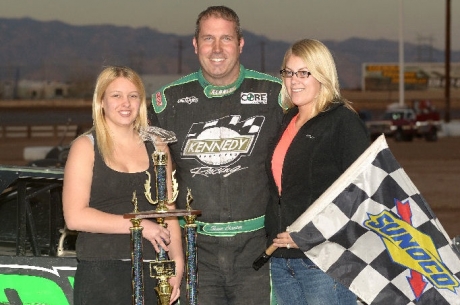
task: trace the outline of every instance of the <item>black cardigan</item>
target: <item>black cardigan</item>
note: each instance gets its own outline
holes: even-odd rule
[[[265,226],[268,237],[269,246],[278,233],[286,231],[287,226],[291,225],[343,172],[367,149],[370,143],[367,128],[356,113],[349,109],[341,102],[335,102],[325,111],[312,118],[303,125],[294,138],[286,153],[282,171],[282,192],[280,197],[272,174],[271,165],[274,150],[277,143],[272,143],[266,162],[266,167],[269,178],[271,196],[266,210]],[[272,255],[276,257],[299,258],[305,257],[301,250],[295,249],[279,248]],[[289,110],[284,117],[278,136],[278,141],[291,120],[298,112],[297,106]]]

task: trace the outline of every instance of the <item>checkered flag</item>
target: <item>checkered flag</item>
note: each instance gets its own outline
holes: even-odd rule
[[[240,116],[235,115],[231,115],[218,119],[206,122],[198,123],[194,123],[191,128],[188,134],[188,137],[192,136],[193,137],[197,135],[210,128],[223,127],[230,129],[241,135],[245,135],[258,134],[258,133],[264,122],[264,116],[255,116],[250,118],[243,121],[240,120]]]
[[[386,305],[412,304],[423,305],[460,304],[460,258],[450,239],[425,200],[391,153],[382,134],[319,199],[288,228],[290,235],[303,252],[321,269],[346,286],[368,304]]]

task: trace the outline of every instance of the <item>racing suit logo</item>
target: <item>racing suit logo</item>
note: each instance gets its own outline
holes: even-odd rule
[[[185,103],[190,105],[190,104],[194,103],[198,103],[198,98],[194,96],[190,96],[192,97],[187,97],[179,99],[177,102],[178,103]]]
[[[221,169],[226,168],[228,173],[228,166],[236,162],[243,156],[250,155],[258,136],[264,121],[264,116],[254,116],[244,121],[240,121],[240,116],[228,116],[208,122],[194,123],[191,127],[187,135],[182,148],[182,158],[188,159],[193,158],[205,166],[213,167],[212,173],[222,172]]]
[[[160,92],[157,92],[155,96],[155,99],[157,106],[163,106],[161,94]]]
[[[241,104],[267,104],[268,97],[267,93],[262,93],[246,92],[242,92],[241,94],[241,98],[240,100]]]

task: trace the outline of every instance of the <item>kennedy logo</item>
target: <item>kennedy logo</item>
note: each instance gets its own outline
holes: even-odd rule
[[[255,93],[251,92],[247,93],[243,92],[241,94],[241,104],[267,104],[267,93]]]
[[[200,174],[207,176],[213,174],[223,173],[229,175],[236,171],[244,169],[238,166],[233,170],[228,166],[238,161],[241,157],[250,155],[255,144],[261,128],[264,122],[264,116],[256,116],[240,122],[240,116],[228,116],[211,121],[193,124],[188,133],[182,149],[182,158],[194,158],[204,166],[199,169],[192,169],[193,175]]]

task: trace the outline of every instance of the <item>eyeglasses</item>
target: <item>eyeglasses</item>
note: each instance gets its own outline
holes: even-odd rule
[[[299,78],[307,78],[312,74],[308,71],[304,70],[299,70],[295,72],[290,70],[282,69],[280,72],[281,76],[285,78],[291,78],[295,75]]]

